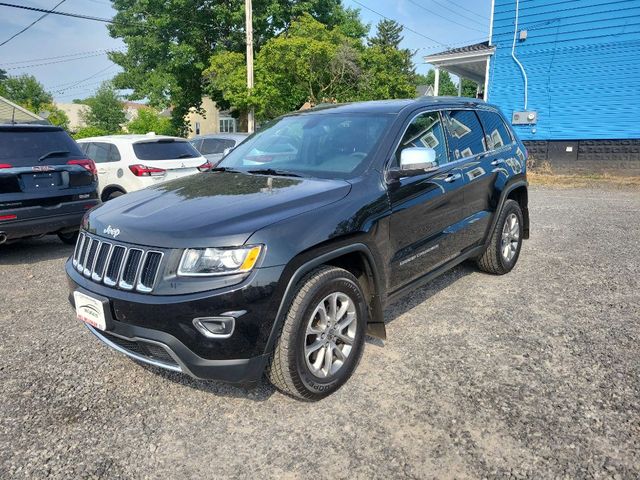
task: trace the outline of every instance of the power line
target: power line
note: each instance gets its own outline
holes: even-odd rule
[[[444,9],[455,14],[460,16],[465,19],[472,21],[478,24],[478,25],[485,26],[485,23],[480,21],[473,17],[467,16],[469,15],[464,14],[458,10],[450,8],[448,5],[441,2],[437,0],[430,0],[434,3]],[[474,14],[477,18],[478,15],[474,13]],[[463,8],[463,10],[467,10],[465,9]]]
[[[435,15],[457,25],[461,26],[461,27],[485,33],[485,30],[481,30],[472,26],[466,25],[438,13],[427,8],[413,0],[407,0],[411,3],[421,9],[433,15]]]
[[[69,12],[65,12],[49,10],[41,8],[19,5],[12,4],[3,2],[0,2],[0,6],[22,9],[26,10],[58,15],[84,19],[89,20],[112,24],[117,22],[111,19],[86,15]]]
[[[6,40],[4,42],[0,43],[0,47],[4,46],[6,44],[18,36],[25,32],[34,25],[49,15],[50,11],[42,15],[31,23],[18,32],[13,35]],[[58,6],[65,2],[67,0],[61,0],[59,3],[54,6],[51,10],[55,10]]]
[[[3,70],[14,70],[30,68],[43,66],[62,63],[88,58],[101,56],[106,54],[109,52],[104,52],[102,53],[98,53],[90,55],[82,56],[78,57],[59,60],[34,64],[26,65],[22,65],[4,68],[3,66]]]
[[[111,64],[105,68],[81,80],[75,82],[71,82],[71,85],[67,87],[57,90],[51,93],[62,93],[75,87],[91,79],[112,68],[116,66],[116,64]]]
[[[81,58],[88,54],[105,54],[112,50],[109,49],[101,49],[97,50],[93,50],[89,51],[77,52],[76,53],[57,56],[37,58],[12,62],[0,63],[0,66],[15,65],[34,62],[38,62],[58,59],[82,56]],[[114,50],[122,50],[123,46],[119,49]]]
[[[449,46],[437,40],[425,35],[402,24],[396,21],[400,25],[406,30],[427,39],[428,40],[438,44],[444,47],[448,48]],[[387,20],[393,20],[388,17],[362,3],[358,0],[350,0],[353,2],[379,16]]]

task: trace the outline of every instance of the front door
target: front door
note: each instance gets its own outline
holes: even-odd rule
[[[419,114],[410,121],[397,149],[391,166],[399,165],[400,154],[403,149],[409,147],[427,147],[435,149],[439,167],[437,171],[417,176],[403,178],[389,184],[388,189],[392,212],[390,220],[390,242],[393,252],[390,267],[390,289],[395,290],[430,272],[459,254],[459,245],[457,224],[462,220],[463,197],[462,188],[464,180],[461,170],[451,162],[441,114],[433,111]]]

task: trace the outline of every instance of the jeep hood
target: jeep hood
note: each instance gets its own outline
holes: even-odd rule
[[[170,248],[231,246],[244,244],[251,234],[266,226],[292,216],[316,209],[342,199],[349,193],[351,186],[347,181],[269,176],[226,172],[208,172],[187,177],[121,196],[102,205],[90,212],[85,228],[99,236],[113,238],[116,234],[115,240],[143,245]]]

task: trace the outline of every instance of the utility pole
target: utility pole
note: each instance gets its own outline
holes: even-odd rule
[[[247,87],[250,92],[254,87],[253,51],[253,34],[252,11],[252,0],[245,0],[245,18],[246,40],[246,50],[247,72]],[[255,130],[255,112],[252,106],[248,113],[248,132],[252,134]]]

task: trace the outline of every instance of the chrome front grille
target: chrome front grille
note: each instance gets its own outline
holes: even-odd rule
[[[136,290],[143,293],[151,293],[154,287],[158,276],[163,252],[118,244],[81,232],[76,245],[72,259],[73,266],[86,277],[98,283],[103,283],[110,287],[115,287],[125,290]]]

